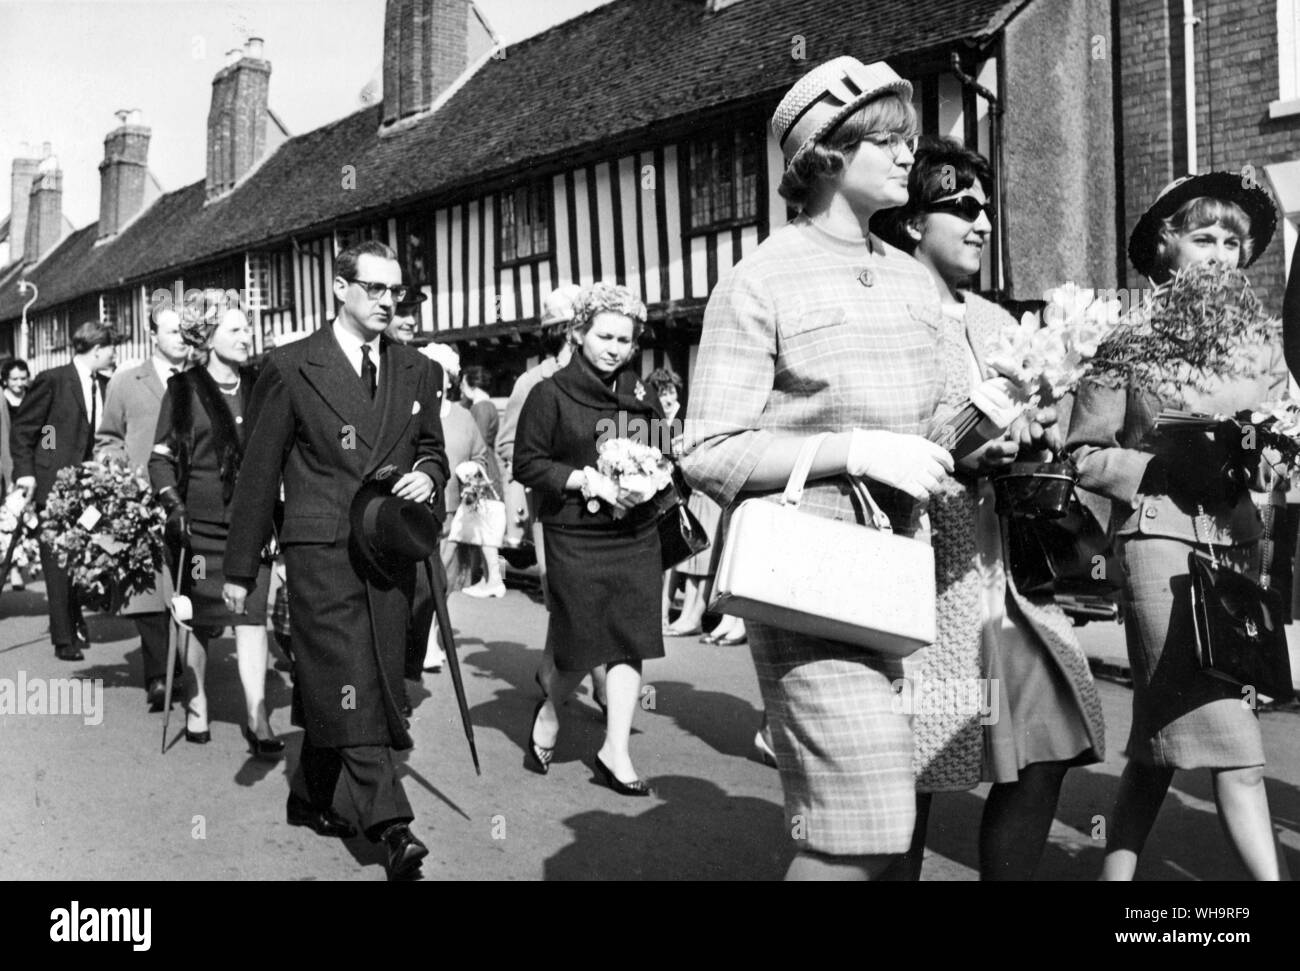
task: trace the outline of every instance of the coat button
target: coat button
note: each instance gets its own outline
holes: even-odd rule
[[[868,269],[863,269],[858,277],[858,281],[865,287],[870,287],[874,285],[874,274],[872,270]]]
[[[1148,518],[1155,518],[1158,514],[1158,509],[1149,505],[1144,511],[1144,515]]]

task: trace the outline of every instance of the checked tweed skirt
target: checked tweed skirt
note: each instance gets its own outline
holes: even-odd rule
[[[876,658],[859,648],[751,622],[746,627],[770,727],[784,795],[787,829],[796,849],[834,855],[895,854],[908,850],[915,822],[915,796],[912,731],[890,683],[903,675],[899,661]]]

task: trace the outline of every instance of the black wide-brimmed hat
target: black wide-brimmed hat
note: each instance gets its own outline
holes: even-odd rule
[[[1234,202],[1249,216],[1253,249],[1250,259],[1240,265],[1242,269],[1256,261],[1269,244],[1276,228],[1277,216],[1276,204],[1268,191],[1253,179],[1241,173],[1216,171],[1200,175],[1181,177],[1164,188],[1155,201],[1139,220],[1129,240],[1128,255],[1134,266],[1144,275],[1152,279],[1165,274],[1164,268],[1157,265],[1157,252],[1164,220],[1172,216],[1183,205],[1194,198],[1205,197]]]
[[[351,538],[357,552],[368,570],[383,583],[391,584],[402,567],[427,559],[438,547],[440,525],[428,505],[394,496],[391,491],[394,483],[400,478],[395,468],[387,467],[362,483],[350,505]]]
[[[399,310],[403,308],[415,309],[422,303],[429,299],[421,287],[413,286],[406,293],[401,301],[395,304],[395,309]]]

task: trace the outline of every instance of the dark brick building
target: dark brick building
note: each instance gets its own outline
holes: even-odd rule
[[[1118,70],[1120,78],[1119,194],[1126,234],[1165,184],[1191,170],[1232,170],[1269,187],[1279,202],[1283,217],[1273,244],[1252,268],[1250,276],[1266,307],[1279,310],[1300,211],[1300,1],[1291,0],[1116,0]],[[1126,266],[1128,285],[1141,285],[1135,270]]]

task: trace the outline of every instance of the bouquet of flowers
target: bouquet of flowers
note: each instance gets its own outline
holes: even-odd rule
[[[487,472],[480,463],[468,460],[457,465],[455,473],[461,485],[460,502],[480,509],[485,501],[500,499]]]
[[[626,438],[612,438],[599,444],[596,471],[614,485],[612,490],[599,490],[589,497],[588,511],[594,513],[599,509],[599,500],[603,499],[614,507],[613,516],[620,519],[625,511],[615,505],[620,494],[629,493],[638,504],[649,500],[672,482],[672,464],[662,454],[658,448]]]
[[[1040,316],[1026,311],[1019,323],[1009,325],[1000,333],[997,346],[988,356],[988,363],[996,372],[1014,382],[1033,406],[1046,406],[1058,401],[1077,386],[1100,347],[1119,319],[1120,305],[1118,300],[1105,300],[1091,290],[1078,288],[1072,281],[1045,293],[1046,305]]]
[[[10,557],[10,547],[16,543],[12,553],[12,567],[30,570],[39,564],[38,521],[35,510],[23,492],[14,489],[0,506],[0,565]]]
[[[108,610],[127,597],[153,589],[156,575],[164,560],[163,528],[166,520],[165,512],[154,500],[148,479],[118,460],[107,463],[89,461],[59,471],[41,517],[42,540],[49,545],[89,607]]]
[[[1277,452],[1280,465],[1275,467],[1279,473],[1294,478],[1300,471],[1300,402],[1286,397],[1278,401],[1263,405],[1255,411],[1238,414],[1238,421],[1255,427],[1257,439],[1256,446],[1273,449]]]
[[[1132,384],[1148,388],[1165,398],[1178,400],[1186,387],[1205,392],[1211,379],[1244,375],[1252,365],[1250,355],[1241,353],[1246,349],[1280,341],[1281,321],[1265,313],[1242,272],[1210,263],[1197,263],[1178,272],[1173,279],[1150,294],[1145,303],[1126,317],[1124,326],[1117,328],[1104,339],[1086,368],[1086,375],[1113,389]]]

